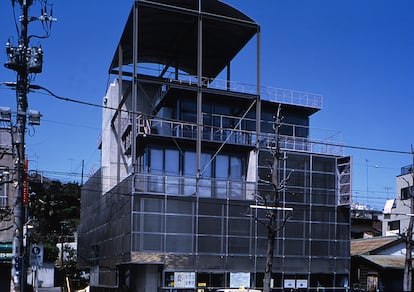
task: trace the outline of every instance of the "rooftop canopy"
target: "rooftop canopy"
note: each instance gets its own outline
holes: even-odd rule
[[[119,47],[122,47],[122,65],[129,65],[133,63],[133,45],[134,7],[138,13],[137,21],[138,41],[138,63],[152,63],[165,65],[167,69],[171,66],[191,75],[197,75],[197,59],[198,29],[199,15],[202,20],[202,77],[215,78],[259,30],[259,26],[254,21],[244,14],[230,6],[217,0],[201,0],[201,10],[198,6],[199,0],[136,0],[131,10],[116,52],[112,61],[109,72],[114,74],[119,66]]]

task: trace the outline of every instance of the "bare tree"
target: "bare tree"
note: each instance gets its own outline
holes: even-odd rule
[[[273,160],[269,162],[271,170],[270,180],[266,180],[260,179],[260,182],[262,182],[272,186],[272,194],[273,196],[268,204],[266,198],[261,197],[263,206],[262,207],[267,210],[267,221],[260,220],[256,218],[257,221],[264,225],[267,229],[267,249],[265,271],[264,275],[263,290],[265,292],[270,292],[271,288],[271,284],[275,242],[276,236],[278,231],[285,227],[286,222],[290,217],[291,208],[284,208],[280,206],[280,194],[285,188],[287,182],[292,172],[284,179],[280,180],[278,171],[279,167],[279,161],[282,160],[279,142],[279,127],[280,129],[282,119],[280,115],[281,107],[279,104],[274,124],[275,138],[275,147],[273,151]],[[283,211],[281,212],[290,211],[284,218],[281,224],[277,224],[277,211]]]

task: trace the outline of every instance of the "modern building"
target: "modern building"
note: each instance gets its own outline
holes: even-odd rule
[[[9,291],[10,287],[12,260],[13,256],[12,252],[13,230],[13,217],[12,210],[14,195],[14,187],[12,183],[12,179],[14,166],[12,144],[10,129],[10,127],[2,127],[0,130],[0,205],[0,291]],[[4,117],[5,111],[0,110],[0,121],[5,124]]]
[[[260,86],[260,26],[248,16],[223,2],[215,0],[136,0],[133,5],[109,70],[116,79],[109,87],[103,102],[102,136],[100,141],[101,167],[82,188],[78,252],[81,265],[90,268],[91,291],[210,291],[225,287],[263,287],[268,232],[266,226],[268,222],[266,206],[279,206],[276,222],[279,227],[276,238],[272,280],[274,291],[297,288],[305,291],[320,288],[348,291],[350,272],[350,204],[351,176],[350,157],[343,157],[340,140],[321,139],[310,127],[310,116],[322,108],[322,96],[313,94]],[[254,67],[242,69],[256,74],[256,84],[250,86],[232,81],[232,62],[249,42],[256,46]],[[283,185],[275,201],[275,191],[269,183],[276,144],[280,147],[277,171],[278,184]],[[283,121],[275,124],[274,117],[280,105]],[[275,140],[275,125],[279,127],[279,138]],[[333,137],[328,132],[322,137]]]
[[[387,201],[384,207],[382,224],[383,236],[393,235],[397,235],[406,232],[408,228],[410,218],[410,214],[412,214],[411,207],[411,198],[413,195],[413,174],[412,165],[408,165],[401,168],[401,172],[396,178],[396,190],[397,198],[388,200]]]

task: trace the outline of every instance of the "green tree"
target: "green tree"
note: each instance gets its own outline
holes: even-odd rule
[[[30,198],[29,215],[35,223],[30,238],[31,243],[36,243],[44,245],[44,261],[55,262],[59,254],[59,250],[56,244],[62,244],[63,250],[65,252],[66,258],[63,263],[59,263],[61,272],[67,275],[78,284],[79,278],[82,273],[77,267],[76,260],[76,250],[67,250],[67,247],[62,243],[73,242],[75,238],[75,234],[80,218],[80,200],[81,188],[79,184],[75,182],[63,183],[59,181],[46,178],[36,174],[30,176],[29,180]]]

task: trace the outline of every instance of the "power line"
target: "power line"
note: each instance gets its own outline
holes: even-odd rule
[[[118,111],[125,112],[133,114],[140,114],[139,112],[135,112],[126,110],[119,108],[110,107],[105,105],[101,105],[89,102],[82,101],[71,98],[64,97],[57,95],[50,90],[42,86],[36,85],[30,85],[30,89],[43,90],[51,96],[64,101],[76,103],[89,106]],[[312,141],[313,144],[317,144],[321,145],[346,148],[351,149],[366,151],[371,151],[388,153],[410,155],[414,154],[411,151],[397,150],[380,148],[370,147],[351,145],[332,143],[326,142]],[[15,86],[15,82],[6,82],[5,85],[10,86]],[[160,117],[156,117],[162,120],[169,121],[169,119],[164,119]]]

